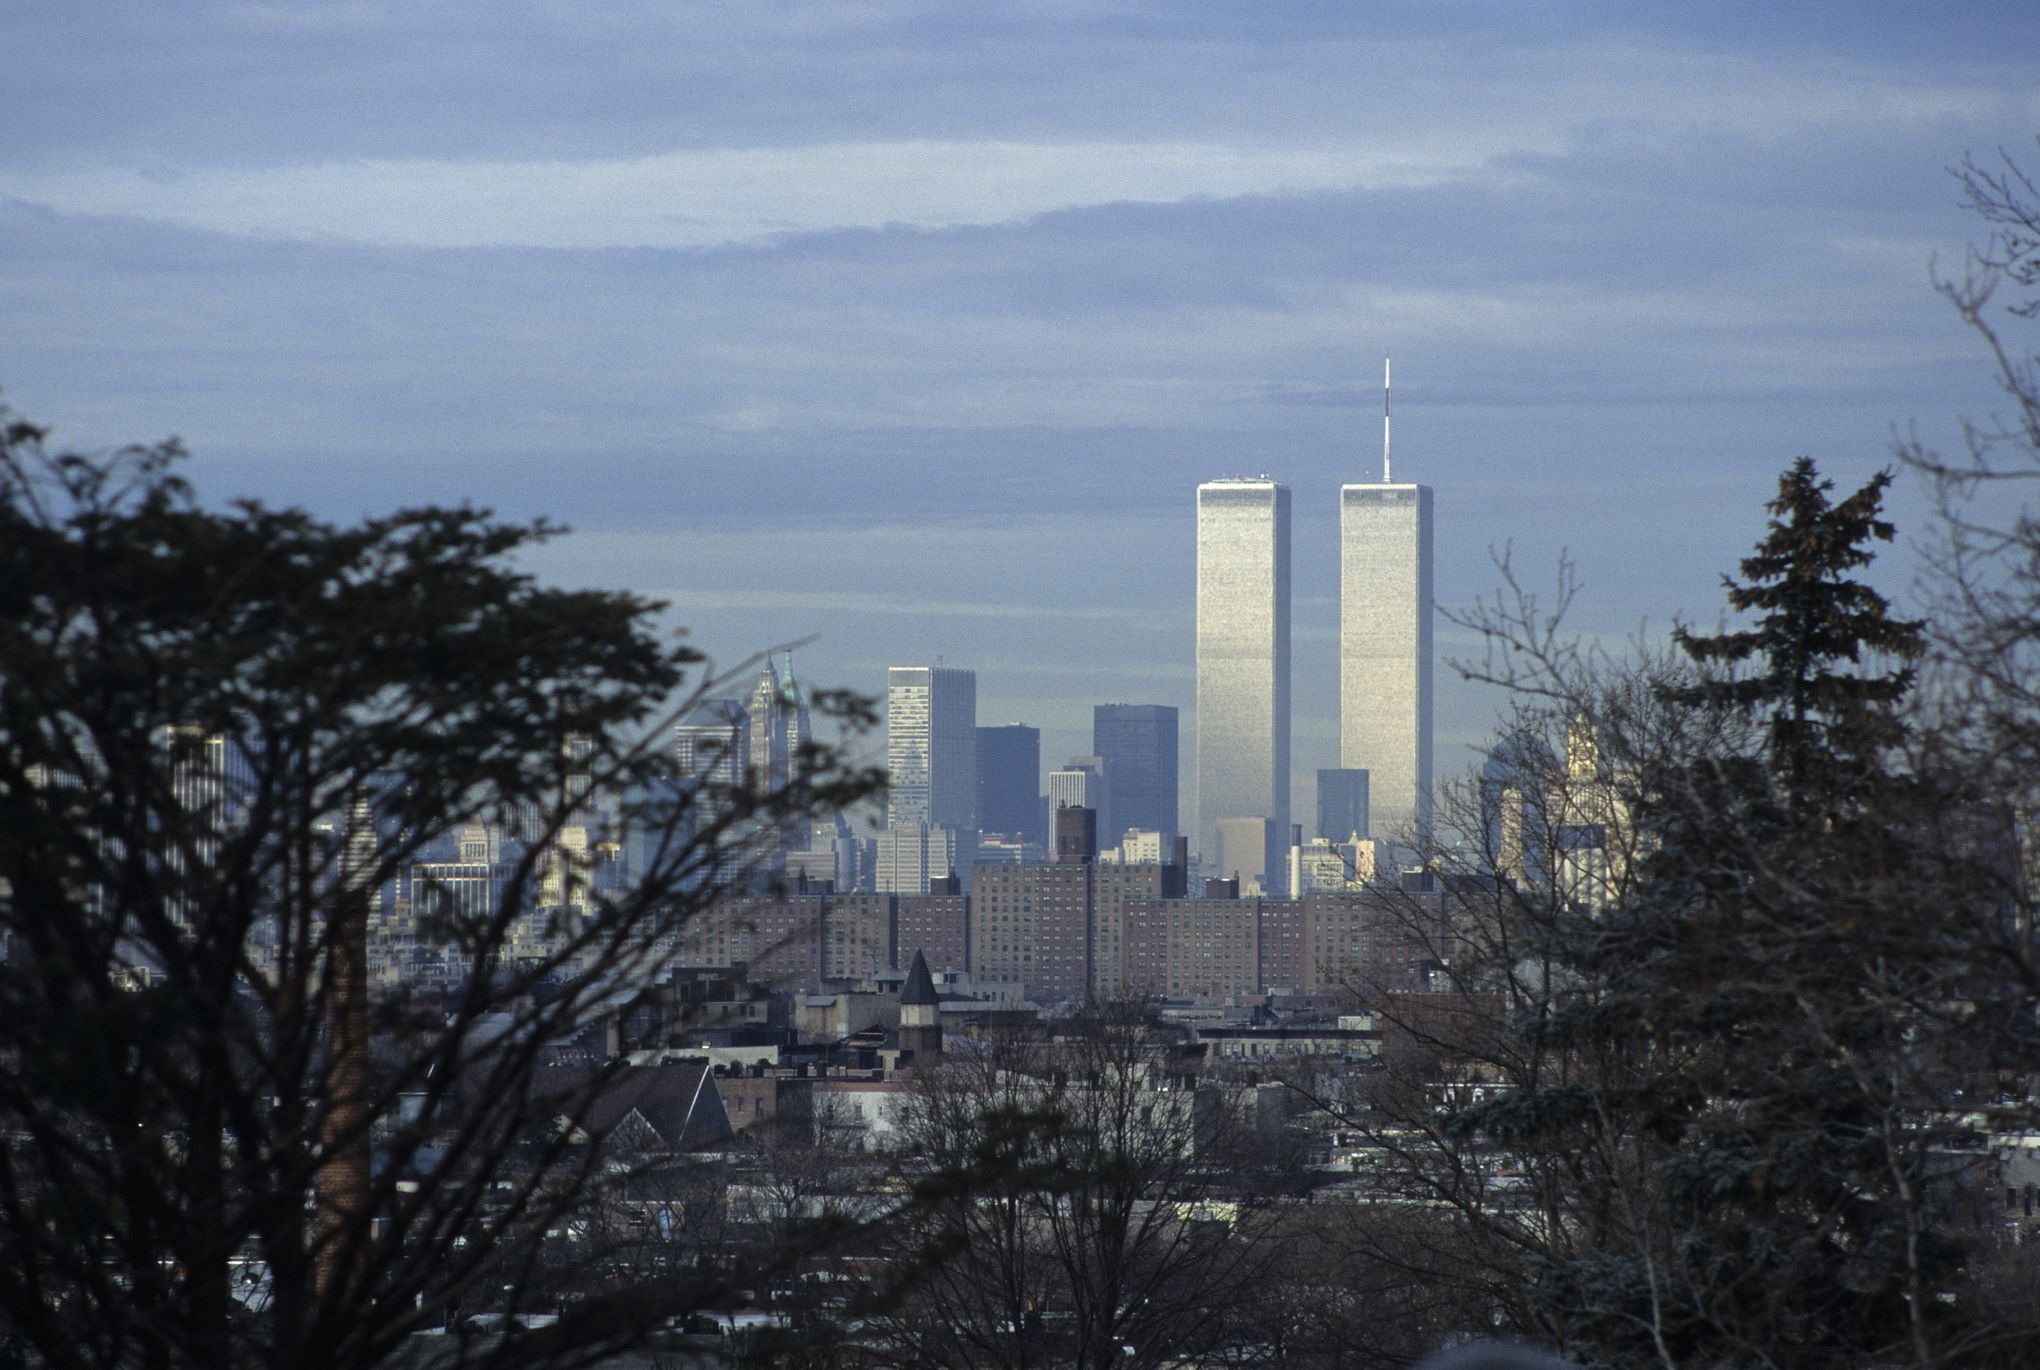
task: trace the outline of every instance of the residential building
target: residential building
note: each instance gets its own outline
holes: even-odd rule
[[[1180,896],[1184,891],[1182,868],[1158,863],[1100,865],[1093,868],[1091,922],[1092,995],[1099,1002],[1125,998],[1129,990],[1123,953],[1126,907],[1135,901]]]
[[[970,964],[969,930],[971,897],[961,894],[930,894],[898,896],[895,902],[894,966],[920,955],[936,970],[966,971]]]
[[[1023,983],[1029,995],[1047,1004],[1085,1000],[1091,985],[1091,903],[1093,866],[1086,864],[1020,865],[986,865],[975,870],[970,924],[971,972],[977,979]]]
[[[1378,887],[1362,891],[1314,891],[1298,899],[1127,899],[1122,914],[1122,951],[1126,992],[1135,996],[1200,994],[1220,998],[1285,990],[1307,993],[1350,990],[1364,995],[1420,988],[1437,945],[1442,903],[1438,892]]]

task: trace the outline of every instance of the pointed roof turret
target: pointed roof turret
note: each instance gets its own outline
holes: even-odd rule
[[[902,987],[898,1001],[901,1006],[920,1006],[939,1005],[940,1000],[937,994],[923,953],[918,949]]]

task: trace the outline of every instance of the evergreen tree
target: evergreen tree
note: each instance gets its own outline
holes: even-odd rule
[[[1781,476],[1767,534],[1741,566],[1743,582],[1723,577],[1731,608],[1760,615],[1754,627],[1706,636],[1675,628],[1675,641],[1696,664],[1757,668],[1750,673],[1708,678],[1667,692],[1675,702],[1769,712],[1770,767],[1793,808],[1840,797],[1848,787],[1872,778],[1879,756],[1897,735],[1893,708],[1909,692],[1923,645],[1920,622],[1896,618],[1883,595],[1849,575],[1872,562],[1872,541],[1891,542],[1894,525],[1878,516],[1891,473],[1884,470],[1839,503],[1829,501],[1834,482],[1820,478],[1811,458],[1801,457]],[[1875,669],[1880,660],[1898,663],[1892,670]]]

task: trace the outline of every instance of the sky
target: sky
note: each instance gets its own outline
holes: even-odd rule
[[[1987,355],[1932,287],[1982,234],[1949,172],[1967,156],[2040,161],[2040,15],[2030,3],[1208,3],[514,0],[131,3],[12,0],[0,14],[0,399],[79,449],[179,435],[202,495],[304,505],[334,519],[460,499],[574,528],[528,559],[545,579],[646,592],[725,666],[792,641],[805,680],[881,693],[888,664],[974,666],[981,720],[1042,726],[1046,762],[1087,751],[1094,702],[1178,704],[1192,774],[1194,485],[1265,470],[1294,491],[1294,809],[1312,813],[1311,771],[1337,763],[1335,498],[1341,481],[1378,478],[1381,359],[1395,358],[1395,475],[1435,488],[1438,602],[1462,611],[1498,585],[1498,557],[1538,587],[1569,557],[1581,585],[1569,626],[1611,643],[1721,616],[1721,578],[1757,539],[1778,472],[1803,453],[1847,488],[1889,463],[1897,435],[1948,448],[1997,402]],[[1450,669],[1479,651],[1467,630],[1439,623],[1437,766],[1442,777],[1472,766],[1505,701]],[[1902,477],[1890,504],[1908,541],[1931,536],[1926,499]],[[1876,578],[1903,600],[1918,575],[1910,544],[1885,555]]]

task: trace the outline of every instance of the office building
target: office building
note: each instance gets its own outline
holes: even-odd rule
[[[1053,842],[1058,811],[1069,808],[1084,808],[1092,811],[1094,832],[1100,843],[1106,839],[1111,830],[1112,795],[1110,782],[1103,761],[1096,757],[1072,757],[1064,767],[1050,772],[1047,778],[1047,811]]]
[[[1376,879],[1376,844],[1372,838],[1355,838],[1340,842],[1320,838],[1290,848],[1288,886],[1293,898],[1315,891],[1362,889]]]
[[[1253,817],[1227,817],[1217,820],[1208,869],[1214,869],[1221,878],[1237,880],[1240,894],[1273,895],[1282,846],[1269,819]]]
[[[1112,788],[1111,826],[1100,833],[1105,845],[1116,844],[1128,828],[1162,833],[1165,843],[1181,831],[1178,820],[1178,709],[1165,705],[1099,704],[1093,710],[1093,752],[1103,760]]]
[[[887,816],[888,826],[923,823],[961,830],[976,830],[977,757],[975,672],[966,669],[930,666],[891,668],[888,675],[887,754],[889,777]]]
[[[1208,482],[1197,489],[1196,704],[1196,796],[1199,844],[1207,862],[1217,851],[1218,824],[1221,819],[1256,818],[1268,820],[1272,832],[1286,834],[1289,826],[1290,750],[1290,491],[1264,476]],[[1263,861],[1263,870],[1274,864],[1272,850]]]
[[[784,671],[779,680],[779,713],[787,778],[791,780],[804,780],[812,769],[812,724],[809,706],[793,673],[792,654],[788,651]]]
[[[1384,483],[1344,485],[1340,492],[1340,767],[1367,771],[1368,832],[1402,846],[1423,839],[1430,831],[1432,798],[1433,607],[1433,492],[1425,485]],[[1350,835],[1324,833],[1336,840]]]
[[[705,699],[697,702],[675,727],[675,782],[683,820],[678,839],[713,843],[714,858],[697,867],[697,875],[727,889],[747,885],[752,875],[754,833],[729,826],[729,796],[747,784],[750,776],[750,716],[743,701],[732,699]],[[642,849],[650,834],[638,834],[634,840],[637,869],[641,876],[649,860],[675,860],[678,851],[653,840],[653,850]]]
[[[1320,768],[1317,772],[1317,826],[1315,836],[1334,843],[1343,842],[1356,835],[1365,837],[1369,831],[1368,795],[1369,773],[1363,769]]]
[[[786,878],[797,881],[803,877],[816,886],[825,882],[834,893],[845,894],[861,891],[871,884],[871,872],[865,859],[865,844],[854,836],[844,815],[839,813],[810,821],[805,827],[804,841],[785,855]]]
[[[748,730],[748,782],[757,793],[767,794],[783,788],[786,784],[788,763],[786,721],[782,714],[781,686],[776,667],[768,656],[745,699]]]
[[[1041,785],[1040,729],[1017,723],[976,728],[977,774],[977,825],[981,831],[1044,847],[1048,842]]]
[[[237,738],[189,726],[160,729],[154,739],[170,765],[171,807],[163,816],[159,832],[166,876],[171,890],[167,911],[174,922],[189,924],[206,901],[206,887],[216,874],[223,842],[245,824],[248,800],[255,787],[251,758]]]
[[[1058,864],[1085,864],[1095,861],[1098,853],[1096,811],[1083,806],[1061,805],[1053,813],[1054,842],[1053,859]]]
[[[928,894],[931,879],[967,870],[973,851],[962,850],[956,828],[917,822],[891,824],[877,836],[874,882],[876,893]]]
[[[1101,846],[1098,855],[1100,861],[1109,864],[1127,864],[1161,865],[1175,861],[1175,845],[1158,832],[1137,828],[1129,828],[1123,833],[1120,843],[1112,846]]]
[[[729,791],[743,784],[748,774],[750,744],[749,715],[742,702],[732,699],[704,699],[695,704],[675,727],[676,776],[683,782]]]

